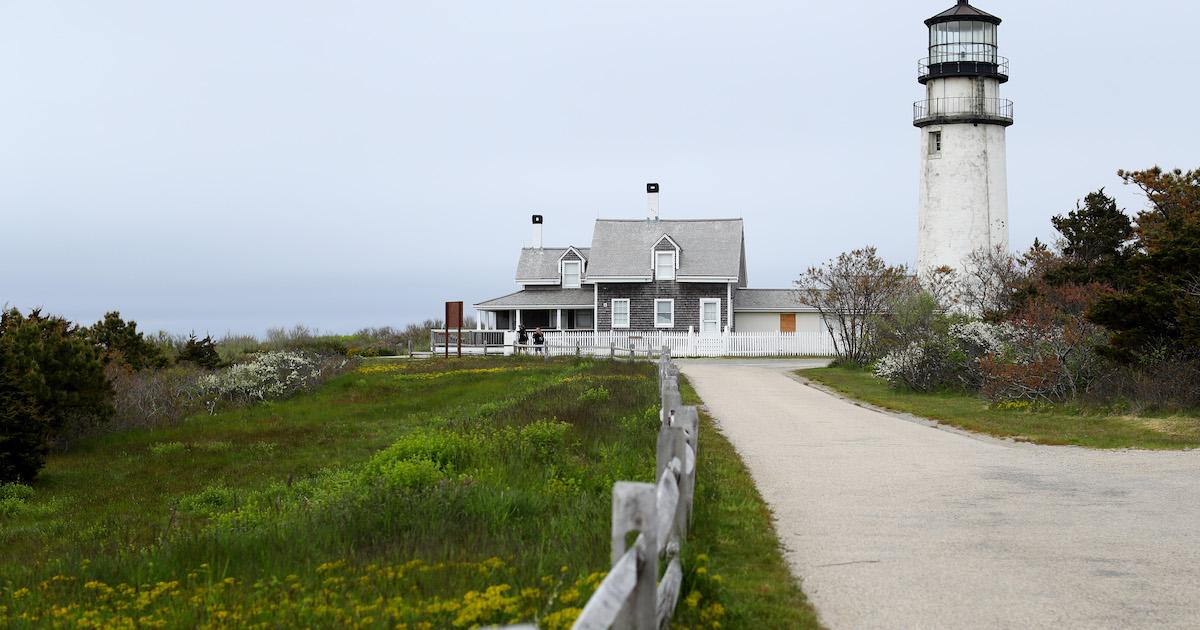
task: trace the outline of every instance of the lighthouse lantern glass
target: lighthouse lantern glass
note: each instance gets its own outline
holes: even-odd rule
[[[996,48],[997,40],[996,25],[984,21],[963,21],[940,22],[930,27],[930,64],[964,62],[996,63],[997,57]]]

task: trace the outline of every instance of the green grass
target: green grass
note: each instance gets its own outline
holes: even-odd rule
[[[944,392],[926,393],[893,388],[866,370],[832,367],[796,371],[798,375],[828,386],[852,398],[888,409],[909,413],[960,428],[996,436],[1048,445],[1073,445],[1096,448],[1180,449],[1200,446],[1200,418],[1179,416],[1149,417],[1107,414],[1061,405],[1049,406],[993,405],[975,395],[961,392]]]
[[[657,393],[651,365],[616,362],[498,358],[376,363],[335,379],[313,394],[210,416],[200,414],[173,428],[112,433],[83,443],[69,453],[53,456],[32,492],[8,490],[0,520],[0,627],[30,627],[59,622],[68,625],[202,627],[462,627],[536,619],[546,628],[567,627],[608,566],[612,483],[616,480],[653,481]],[[795,583],[789,582],[765,508],[732,448],[709,426],[702,444],[694,542],[687,546],[685,596],[675,620],[679,627],[793,627],[811,616]]]

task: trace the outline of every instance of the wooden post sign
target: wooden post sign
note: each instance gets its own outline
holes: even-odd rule
[[[445,303],[445,321],[446,333],[445,356],[449,358],[449,335],[451,329],[457,329],[457,356],[462,357],[462,348],[461,339],[463,322],[464,316],[463,315],[464,303],[461,301]]]

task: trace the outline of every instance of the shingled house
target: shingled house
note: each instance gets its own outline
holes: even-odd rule
[[[663,220],[658,217],[658,184],[648,184],[648,217],[632,220],[597,219],[589,246],[542,247],[542,216],[533,215],[534,246],[522,249],[517,263],[516,278],[519,291],[475,304],[481,329],[514,330],[520,326],[552,331],[635,332],[693,332],[709,336],[726,332],[817,332],[821,322],[814,308],[801,304],[793,291],[786,289],[747,289],[745,239],[742,219]]]

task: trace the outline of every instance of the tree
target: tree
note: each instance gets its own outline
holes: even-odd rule
[[[112,389],[104,374],[100,353],[77,327],[61,318],[43,315],[36,309],[26,317],[14,308],[0,314],[0,481],[31,482],[44,463],[45,452],[68,423],[102,422],[112,416]]]
[[[1194,354],[1200,351],[1200,304],[1196,294],[1196,270],[1200,268],[1200,170],[1185,172],[1177,169],[1168,173],[1156,167],[1148,170],[1117,173],[1128,184],[1137,185],[1146,195],[1150,207],[1138,214],[1136,230],[1135,253],[1129,258],[1130,276],[1129,286],[1121,293],[1099,298],[1087,313],[1090,320],[1107,328],[1112,332],[1107,350],[1110,356],[1129,361],[1164,348],[1175,354]]]
[[[178,355],[178,361],[185,362],[190,362],[207,369],[214,369],[219,368],[222,362],[214,341],[210,334],[199,340],[193,332]]]
[[[990,249],[981,249],[970,254],[965,262],[959,282],[957,300],[968,313],[990,320],[1001,320],[1016,310],[1021,303],[1028,275],[1024,269],[1028,266],[1024,259],[1019,259],[1000,246]]]
[[[1128,261],[1134,253],[1132,242],[1135,235],[1133,222],[1117,205],[1115,200],[1101,190],[1087,195],[1082,205],[1077,202],[1076,208],[1066,214],[1052,217],[1052,223],[1061,236],[1060,247],[1064,263],[1047,278],[1057,284],[1070,283],[1079,284],[1100,283],[1117,288],[1125,288],[1130,280]]]
[[[106,314],[103,319],[86,331],[92,341],[101,347],[108,359],[119,358],[135,371],[150,368],[160,368],[166,365],[167,360],[159,347],[145,339],[143,333],[137,331],[137,323],[131,320],[127,322],[122,319],[119,312],[115,311]]]
[[[836,355],[839,361],[851,365],[864,365],[874,358],[876,334],[875,317],[879,315],[904,292],[915,290],[917,284],[904,265],[891,266],[879,257],[874,246],[841,254],[836,258],[815,267],[810,267],[796,283],[799,300],[818,310],[827,329],[833,339]]]

